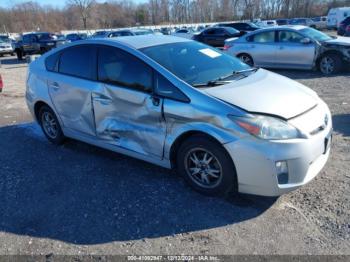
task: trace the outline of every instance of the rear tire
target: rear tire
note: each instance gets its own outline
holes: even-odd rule
[[[209,137],[202,135],[197,135],[189,138],[182,143],[178,149],[176,158],[177,172],[182,175],[188,184],[195,190],[203,194],[213,196],[227,196],[230,194],[237,192],[237,178],[234,163],[222,145]]]
[[[342,69],[342,60],[340,56],[336,54],[326,54],[322,56],[319,62],[319,68],[322,73],[326,75],[329,75],[337,73]]]
[[[40,108],[38,116],[39,123],[44,133],[48,140],[54,144],[59,145],[63,143],[65,139],[65,137],[63,133],[58,120],[55,114],[51,108],[45,105]]]
[[[238,58],[244,63],[245,63],[250,66],[254,66],[254,62],[251,56],[247,54],[240,54],[236,56],[238,57],[236,58]]]

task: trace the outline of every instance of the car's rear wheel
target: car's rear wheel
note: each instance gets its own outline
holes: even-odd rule
[[[40,108],[38,117],[39,122],[44,133],[48,140],[53,143],[58,145],[63,143],[65,138],[61,128],[58,120],[55,114],[52,109],[45,105]]]
[[[177,153],[177,170],[194,189],[199,192],[207,195],[226,196],[229,194],[237,191],[237,179],[234,165],[232,160],[224,148],[217,142],[206,136],[199,135],[191,137],[181,144]]]
[[[320,59],[319,64],[319,68],[322,73],[327,75],[334,74],[340,71],[342,67],[342,61],[340,56],[336,54],[326,54]]]
[[[254,62],[251,56],[247,54],[239,54],[237,57],[243,62],[248,65],[250,66],[254,66]]]

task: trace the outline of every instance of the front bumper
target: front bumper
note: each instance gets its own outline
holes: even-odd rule
[[[266,196],[278,196],[296,189],[306,184],[316,177],[325,165],[329,157],[331,141],[332,125],[331,120],[327,127],[323,130],[314,135],[310,135],[308,138],[276,141],[266,141],[252,137],[235,141],[230,143],[224,144],[224,146],[232,158],[236,168],[238,183],[238,192]],[[276,161],[286,161],[288,166],[288,182],[279,185],[276,166]],[[326,138],[328,143],[325,145]]]
[[[14,53],[14,50],[11,48],[2,48],[1,47],[0,52],[1,55],[6,54],[10,54]]]

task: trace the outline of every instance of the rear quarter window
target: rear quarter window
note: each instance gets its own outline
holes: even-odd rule
[[[46,58],[45,63],[46,68],[48,71],[57,72],[58,70],[58,60],[60,56],[60,52],[57,52],[51,55]]]

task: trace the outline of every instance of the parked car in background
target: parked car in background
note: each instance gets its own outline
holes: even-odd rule
[[[26,99],[30,111],[41,127],[48,140],[55,144],[62,144],[66,136],[165,167],[175,169],[196,190],[204,194],[226,196],[234,192],[238,192],[269,196],[277,196],[299,188],[315,178],[327,162],[330,152],[332,125],[332,119],[328,106],[310,89],[295,81],[263,69],[252,68],[233,57],[223,53],[216,49],[195,41],[171,36],[145,36],[96,39],[72,43],[42,56],[29,65],[27,82]]]
[[[101,30],[103,31],[97,31],[93,33],[95,34],[92,34],[91,38],[94,38],[105,37],[106,34],[110,32],[111,32],[111,30],[107,31],[105,30]]]
[[[140,35],[153,34],[153,32],[152,30],[144,29],[119,29],[121,30],[107,31],[99,32],[99,33],[92,37],[93,38],[109,38],[125,36],[133,36]]]
[[[276,21],[277,20],[264,20],[262,21],[256,22],[255,24],[259,27],[263,28],[276,26],[278,25]]]
[[[323,74],[331,74],[339,72],[342,68],[350,62],[350,39],[342,37],[332,37],[317,30],[306,26],[283,26],[269,29],[263,29],[251,33],[240,38],[226,40],[224,50],[230,54],[239,58],[244,62],[248,64],[260,67],[275,68],[306,69],[318,68]]]
[[[215,47],[223,47],[226,39],[234,37],[239,37],[243,34],[241,32],[237,30],[230,27],[211,27],[213,28],[208,28],[199,33],[195,34],[194,34],[192,39],[209,45]]]
[[[231,23],[220,23],[215,26],[226,27],[231,27],[239,31],[247,33],[247,32],[251,32],[260,29],[256,24],[249,22],[235,22]]]
[[[333,29],[337,30],[341,22],[346,18],[350,16],[350,7],[342,7],[338,8],[333,8],[329,10],[327,18],[327,28],[329,29]]]
[[[327,18],[326,16],[322,16],[320,17],[316,17],[312,18],[312,19],[315,24],[315,28],[319,30],[322,30],[327,28]]]
[[[67,43],[67,41],[58,39],[54,34],[47,32],[35,32],[37,33],[33,33],[25,34],[23,35],[21,40],[16,43],[15,47],[15,51],[19,60],[24,59],[22,58],[26,55],[38,54],[42,54],[50,50],[66,43]]]
[[[289,19],[277,19],[276,21],[279,26],[284,25],[288,25],[289,23]]]
[[[340,23],[337,31],[337,34],[341,36],[350,36],[350,16],[349,16]]]
[[[87,34],[83,33],[71,33],[66,35],[66,40],[72,42],[73,42],[86,39],[87,38]]]
[[[290,19],[289,22],[290,25],[301,25],[310,27],[315,28],[316,28],[316,24],[312,19],[308,18],[292,18],[294,19]]]
[[[3,41],[1,38],[0,40],[0,57],[7,54],[8,55],[14,55],[14,49],[12,43],[9,41]]]
[[[171,35],[184,38],[188,39],[192,39],[193,36],[195,32],[191,29],[187,28],[182,28],[177,30]]]

